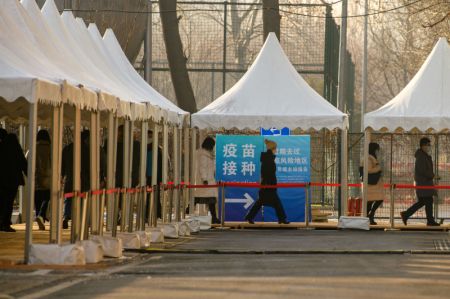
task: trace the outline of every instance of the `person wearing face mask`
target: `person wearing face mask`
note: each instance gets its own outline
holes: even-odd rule
[[[420,140],[420,147],[415,154],[416,161],[415,162],[415,178],[416,186],[434,186],[433,179],[440,179],[435,176],[431,154],[431,140],[425,137]],[[418,201],[407,210],[400,213],[403,222],[406,226],[408,220],[416,211],[425,206],[427,221],[427,226],[439,226],[440,224],[436,222],[433,216],[433,196],[437,195],[436,189],[416,189],[416,193]]]
[[[261,188],[259,191],[259,197],[252,207],[245,218],[250,224],[254,224],[254,218],[262,206],[270,206],[275,209],[278,219],[278,224],[289,224],[283,207],[276,188]],[[266,145],[267,151],[261,153],[261,185],[277,185],[275,158],[277,143],[268,139],[264,140]]]
[[[380,151],[380,147],[378,143],[370,143],[369,146],[368,171],[368,176],[367,199],[367,215],[370,221],[370,225],[374,225],[378,224],[374,220],[375,212],[383,202],[384,196],[384,192],[383,183],[381,179],[381,175],[382,173],[381,168],[377,159],[378,159]]]

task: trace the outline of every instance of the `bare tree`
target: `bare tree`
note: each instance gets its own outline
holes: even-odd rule
[[[177,4],[177,0],[160,0],[159,3],[161,21],[169,66],[172,80],[178,104],[180,108],[189,112],[193,113],[197,111],[196,103],[188,73],[186,63],[187,60],[183,51],[183,47],[180,36],[178,24],[179,20],[176,12]]]

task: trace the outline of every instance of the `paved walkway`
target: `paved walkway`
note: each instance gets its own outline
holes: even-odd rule
[[[166,252],[219,253],[342,253],[347,252],[352,253],[361,252],[385,253],[424,252],[450,252],[450,234],[446,232],[380,231],[322,230],[298,230],[294,229],[282,230],[267,229],[223,230],[216,229],[202,232],[192,240],[188,240],[172,248],[168,248]]]

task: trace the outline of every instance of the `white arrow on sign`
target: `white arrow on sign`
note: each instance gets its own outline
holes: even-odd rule
[[[245,193],[244,196],[244,198],[226,198],[225,201],[227,203],[245,203],[244,208],[247,209],[253,204],[254,200],[248,193]]]

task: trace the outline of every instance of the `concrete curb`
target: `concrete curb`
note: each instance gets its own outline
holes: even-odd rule
[[[279,255],[308,254],[422,254],[445,255],[450,255],[450,250],[266,250],[228,250],[206,249],[170,249],[150,248],[145,249],[140,249],[126,250],[126,251],[150,254],[159,253],[193,254],[239,254],[264,255],[275,254]]]

